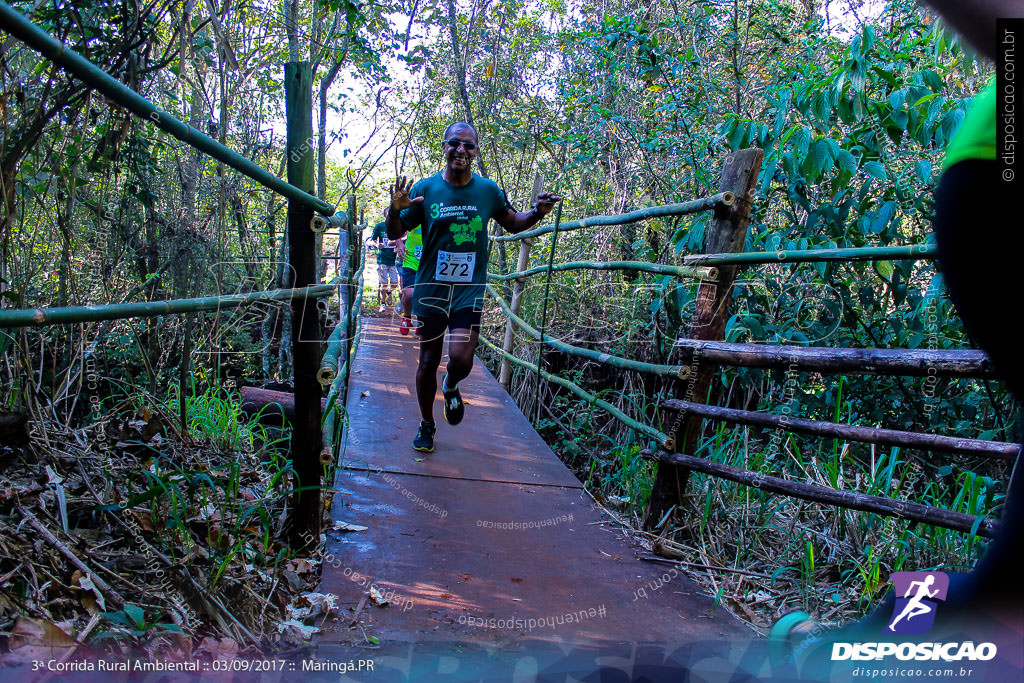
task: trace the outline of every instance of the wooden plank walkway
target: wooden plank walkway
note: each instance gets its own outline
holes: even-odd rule
[[[393,319],[366,319],[353,372],[348,404],[351,420],[343,466],[338,471],[332,518],[367,527],[363,532],[328,531],[321,591],[338,594],[343,617],[325,622],[319,644],[321,653],[364,643],[371,634],[383,644],[434,643],[515,650],[525,642],[610,646],[642,642],[673,644],[703,641],[746,642],[754,635],[738,620],[713,604],[713,599],[672,567],[636,560],[640,549],[593,503],[578,480],[549,449],[503,389],[479,362],[461,387],[467,405],[465,421],[454,428],[444,423],[438,401],[436,449],[431,455],[415,452],[410,445],[419,423],[414,383],[419,341],[399,335]],[[373,584],[391,599],[389,607],[364,606],[353,626],[352,611]]]

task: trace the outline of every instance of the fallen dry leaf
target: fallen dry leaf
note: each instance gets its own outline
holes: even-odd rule
[[[371,598],[377,605],[382,607],[389,604],[387,600],[384,596],[382,592],[375,586],[371,585],[369,590],[369,594]]]
[[[126,510],[125,513],[131,515],[142,528],[144,531],[155,532],[156,529],[152,521],[152,517],[149,511],[133,510]]]
[[[77,569],[72,576],[72,583],[78,586],[84,591],[91,593],[95,600],[96,605],[100,608],[101,611],[106,611],[105,599],[102,594],[92,581],[91,577]],[[83,605],[85,603],[83,598]]]
[[[368,529],[368,527],[339,520],[333,523],[332,527],[332,531],[338,531],[353,532],[364,531]]]
[[[27,659],[43,661],[53,660],[66,658],[77,647],[78,643],[66,633],[55,625],[47,621],[34,619],[20,615],[16,621],[9,640],[9,647],[11,652]]]
[[[336,608],[337,596],[329,593],[308,592],[302,594],[296,598],[293,604],[286,607],[287,618],[300,620],[321,615],[326,615]]]
[[[314,565],[308,560],[304,558],[296,558],[298,559],[289,560],[286,564],[286,569],[298,574],[308,573],[314,570]]]
[[[322,629],[314,626],[308,626],[294,619],[290,619],[282,622],[278,626],[278,631],[282,633],[289,631],[300,636],[305,640],[309,640]]]

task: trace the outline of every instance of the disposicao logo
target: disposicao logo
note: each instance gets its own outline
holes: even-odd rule
[[[896,572],[891,575],[896,597],[891,621],[882,632],[888,634],[915,635],[925,633],[933,626],[938,605],[936,601],[946,600],[949,584],[949,577],[943,572]]]
[[[893,582],[895,598],[891,619],[881,633],[888,636],[895,635],[913,636],[925,633],[933,627],[940,602],[946,600],[949,587],[949,577],[943,572],[895,572],[891,576]],[[996,645],[989,642],[976,644],[972,641],[958,642],[835,642],[832,649],[831,660],[880,660],[893,655],[899,660],[938,661],[988,661],[997,655]]]

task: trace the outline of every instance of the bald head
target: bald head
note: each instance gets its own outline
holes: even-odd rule
[[[468,130],[473,136],[474,140],[479,143],[478,134],[474,126],[466,122],[456,122],[449,125],[446,129],[443,136],[444,140],[448,140],[454,131],[460,129]]]

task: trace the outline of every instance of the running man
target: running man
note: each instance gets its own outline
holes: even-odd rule
[[[368,244],[377,247],[378,299],[380,303],[379,312],[384,313],[391,304],[392,298],[392,291],[398,288],[399,278],[396,266],[396,253],[395,244],[387,235],[385,222],[380,222],[374,228]]]
[[[888,626],[888,630],[893,631],[896,624],[905,618],[909,620],[931,612],[933,608],[924,604],[922,600],[933,597],[941,591],[937,588],[933,591],[929,591],[929,587],[934,584],[935,576],[929,573],[923,581],[911,581],[903,598],[908,598],[917,586],[917,592],[906,604],[903,609]]]
[[[442,382],[443,414],[449,424],[456,425],[462,420],[465,408],[457,384],[471,372],[478,337],[488,260],[488,224],[492,218],[508,232],[516,233],[529,229],[550,212],[561,198],[550,192],[541,193],[534,208],[527,212],[517,212],[509,202],[504,191],[493,182],[472,172],[472,165],[479,152],[477,131],[469,123],[460,122],[449,125],[441,142],[446,167],[441,172],[415,183],[401,176],[391,188],[391,201],[386,223],[388,236],[393,240],[418,227],[422,228],[423,247],[412,298],[412,310],[421,323],[422,336],[416,380],[417,394],[422,420],[412,446],[416,451],[433,452],[435,428],[433,405],[437,389],[437,371],[442,355],[445,330],[451,330],[447,372]]]

